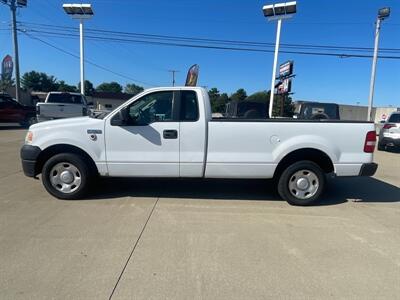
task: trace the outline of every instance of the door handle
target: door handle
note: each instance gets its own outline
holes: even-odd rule
[[[177,130],[164,130],[163,133],[163,138],[166,139],[176,139],[178,138],[178,134]]]

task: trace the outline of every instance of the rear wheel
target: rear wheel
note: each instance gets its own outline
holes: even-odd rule
[[[49,193],[54,196],[61,199],[78,199],[83,197],[86,193],[88,189],[90,177],[90,170],[82,158],[78,155],[70,153],[61,153],[63,154],[58,154],[50,158],[44,165],[42,171],[42,181],[44,186]]]
[[[322,193],[325,186],[325,173],[318,165],[311,161],[299,161],[289,166],[284,170],[279,178],[278,185],[278,192],[280,196],[290,204],[303,206],[311,204],[319,198]]]

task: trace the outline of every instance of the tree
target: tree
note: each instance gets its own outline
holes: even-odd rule
[[[106,92],[121,93],[123,89],[123,88],[119,83],[115,82],[112,82],[108,83],[103,83],[99,85],[96,89],[96,91],[101,92]]]
[[[61,81],[57,82],[58,87],[57,90],[61,92],[77,92],[77,87],[72,85],[68,85],[65,81]]]
[[[275,95],[274,97],[273,116],[292,117],[294,113],[294,106],[292,102],[292,98],[290,96],[284,95]],[[270,92],[264,91],[260,91],[262,92],[257,92],[249,96],[245,101],[264,103],[269,106],[270,94]],[[283,114],[282,111],[282,103],[283,105]]]
[[[58,86],[57,85],[57,79],[53,76],[48,75],[45,73],[41,72],[31,71],[32,72],[27,72],[23,75],[21,79],[22,87],[26,90],[31,89],[35,91],[48,92],[52,91],[57,90]]]
[[[246,99],[247,98],[247,94],[245,90],[241,88],[242,89],[239,89],[234,93],[230,97],[232,101],[242,101]]]
[[[88,96],[92,96],[95,91],[95,89],[93,83],[88,80],[85,80],[85,95]],[[77,86],[78,86],[78,90],[81,91],[81,83],[79,82]]]
[[[216,103],[216,112],[223,113],[225,113],[226,109],[226,105],[229,101],[229,99],[228,94],[224,93],[217,98]]]
[[[217,105],[217,100],[220,96],[220,93],[217,88],[213,88],[211,89],[210,89],[208,93],[209,93],[210,102],[212,110],[212,112],[218,112]]]
[[[144,88],[133,83],[131,84],[127,84],[125,87],[124,92],[129,94],[136,95],[144,91]]]
[[[2,75],[1,74],[0,81],[0,92],[4,92],[8,90],[7,89],[13,86],[14,86],[14,81],[13,79],[9,80],[7,77],[7,79]]]

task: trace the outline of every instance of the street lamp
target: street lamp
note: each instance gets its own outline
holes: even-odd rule
[[[263,8],[264,15],[267,19],[269,21],[277,20],[277,26],[276,41],[274,59],[272,77],[270,97],[269,110],[269,117],[272,118],[273,105],[274,97],[276,74],[277,65],[279,48],[280,40],[281,28],[282,20],[290,18],[296,13],[297,9],[297,4],[295,0],[291,2],[281,3],[269,5],[265,5]]]
[[[370,86],[369,100],[368,107],[368,121],[372,121],[372,110],[374,94],[375,85],[376,71],[377,60],[379,45],[379,38],[381,26],[381,22],[386,18],[390,17],[390,8],[386,7],[386,8],[379,9],[377,18],[375,36],[374,55],[373,57],[372,68]]]
[[[81,88],[81,92],[84,96],[85,92],[85,81],[84,58],[84,38],[83,21],[92,18],[94,14],[92,8],[91,4],[63,4],[64,11],[74,19],[78,19],[80,22],[80,72]]]

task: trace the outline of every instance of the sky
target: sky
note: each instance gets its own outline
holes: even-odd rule
[[[274,53],[172,47],[157,45],[120,43],[88,40],[86,44],[86,58],[95,63],[125,76],[121,77],[91,65],[86,65],[86,78],[97,85],[103,82],[116,81],[123,85],[132,82],[146,86],[171,86],[171,69],[177,70],[177,84],[184,84],[188,68],[195,63],[200,65],[199,86],[216,87],[222,92],[231,93],[242,87],[249,93],[270,89]],[[86,22],[86,28],[116,31],[213,39],[248,41],[275,43],[276,22],[268,22],[262,14],[262,6],[270,2],[255,0],[172,0],[166,1],[144,0],[94,0],[86,2],[92,3],[95,14],[94,18]],[[375,22],[378,9],[385,6],[391,7],[391,16],[382,23],[380,47],[399,49],[393,56],[400,56],[400,4],[399,0],[298,0],[297,14],[291,19],[283,21],[281,43],[362,47],[372,48],[374,43]],[[363,105],[368,105],[372,58],[346,58],[279,53],[279,63],[294,59],[296,77],[293,81],[294,100],[311,100]],[[45,72],[74,85],[79,82],[79,60],[30,37],[19,33],[21,74],[31,70]],[[18,21],[78,28],[78,21],[73,20],[64,13],[61,0],[28,0],[28,7],[18,10]],[[395,88],[400,84],[400,59],[380,59],[378,63],[374,104],[378,106],[400,106],[400,89]],[[8,7],[0,4],[0,56],[13,53],[9,28],[10,14]],[[42,36],[41,39],[66,51],[79,55],[79,40],[75,38],[65,38]]]

